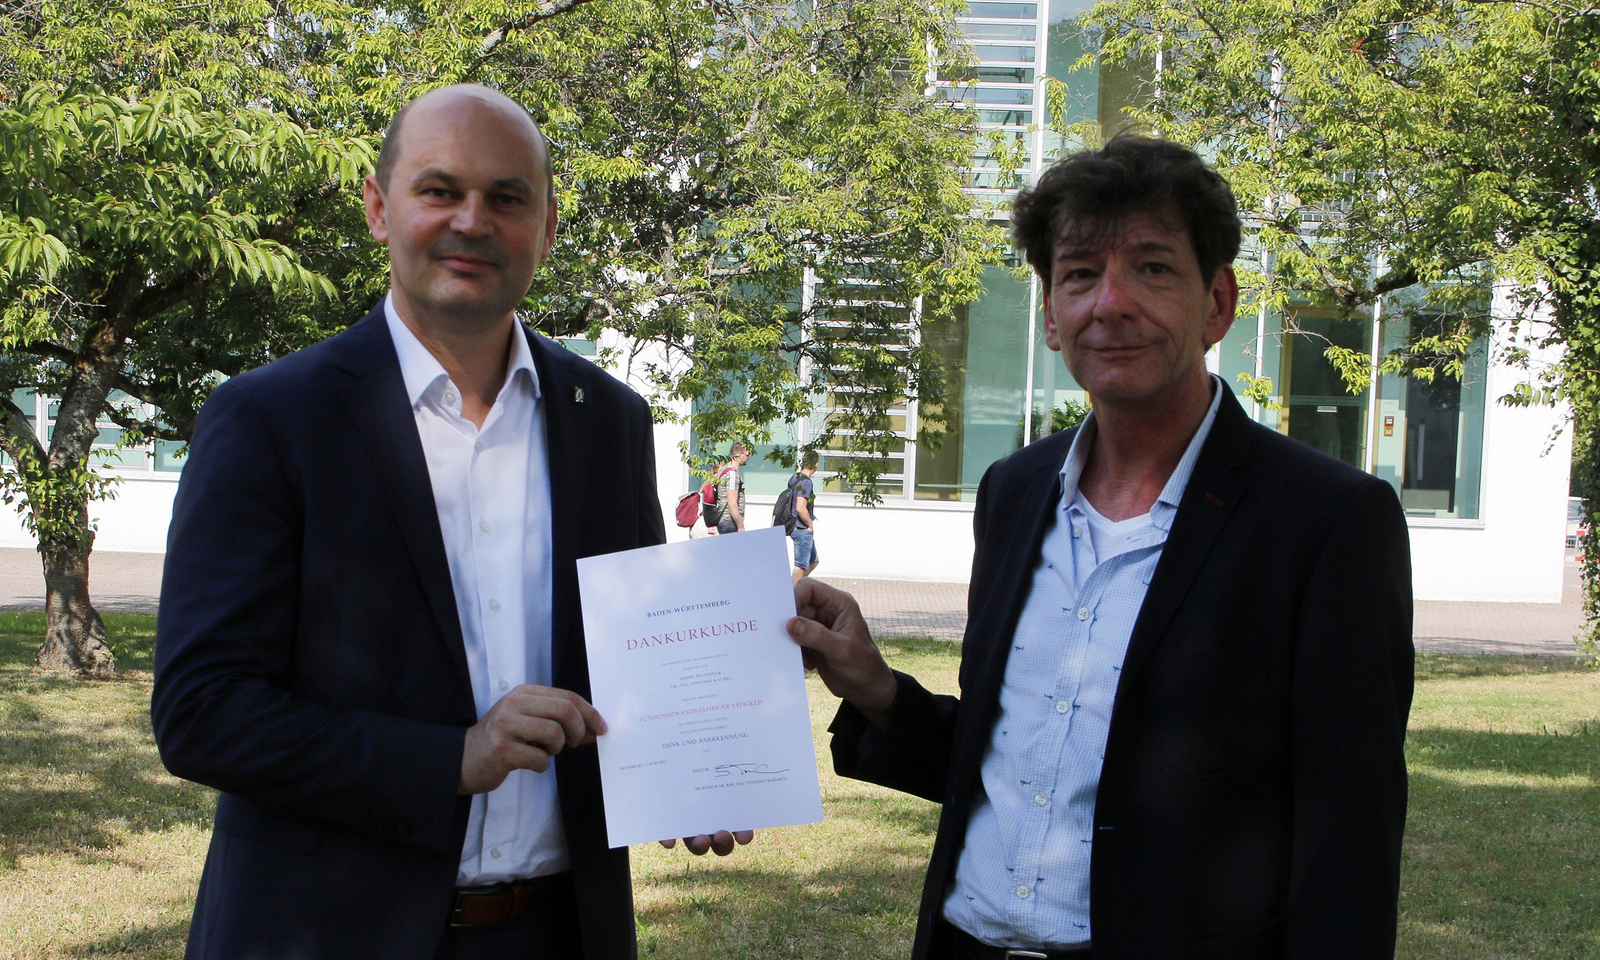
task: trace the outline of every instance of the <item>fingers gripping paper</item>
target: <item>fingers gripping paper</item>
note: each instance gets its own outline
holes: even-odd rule
[[[795,609],[782,528],[775,527],[579,559],[578,567],[593,703],[609,727],[598,742],[609,844],[614,847],[725,830],[756,829],[822,821],[822,809],[801,654],[784,629]]]

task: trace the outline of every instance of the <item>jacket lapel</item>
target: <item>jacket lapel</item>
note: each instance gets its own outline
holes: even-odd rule
[[[1174,521],[1133,630],[1119,683],[1119,692],[1126,687],[1164,635],[1206,561],[1220,533],[1248,487],[1249,420],[1225,384],[1225,394],[1194,471],[1182,495]]]
[[[1061,496],[1060,471],[1071,440],[1062,444],[1062,456],[1040,464],[1027,484],[1012,520],[1017,537],[1009,538],[995,582],[994,600],[987,610],[977,612],[979,621],[988,624],[979,669],[970,679],[971,689],[963,689],[963,697],[976,693],[986,711],[996,704],[1015,630],[1032,584],[1032,569],[1040,554],[1043,538],[1054,523],[1054,512]],[[986,539],[1006,535],[1003,530],[986,531]]]
[[[345,349],[339,363],[352,377],[339,393],[378,475],[380,486],[400,528],[412,562],[438,628],[450,649],[450,656],[464,689],[472,690],[453,588],[426,462],[394,348],[381,305],[346,333]]]
[[[580,556],[582,526],[586,508],[584,497],[590,465],[585,438],[589,436],[590,422],[587,412],[593,405],[563,369],[555,352],[563,349],[525,328],[540,385],[547,443],[546,460],[550,481],[553,579],[552,592],[552,675],[560,686],[566,655],[575,653],[579,662],[576,667],[586,676],[587,666],[581,644],[574,642],[582,636],[575,560]]]

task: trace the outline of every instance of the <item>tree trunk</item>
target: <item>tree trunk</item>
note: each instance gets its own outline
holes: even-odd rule
[[[89,536],[83,543],[67,545],[41,544],[46,590],[46,633],[44,641],[36,656],[36,669],[45,672],[64,672],[91,679],[112,679],[115,675],[114,658],[102,620],[90,602],[88,580],[89,558],[93,540]]]

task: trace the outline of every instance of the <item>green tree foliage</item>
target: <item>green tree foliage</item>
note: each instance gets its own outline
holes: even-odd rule
[[[234,370],[265,357],[271,331],[242,329],[208,314],[208,300],[233,296],[324,298],[332,291],[328,280],[310,271],[283,242],[304,202],[331,185],[353,190],[371,153],[366,141],[306,132],[276,113],[253,107],[209,108],[198,91],[181,87],[112,93],[84,83],[73,88],[42,84],[29,87],[0,113],[0,371],[6,399],[0,405],[0,444],[15,467],[0,474],[6,501],[17,501],[42,553],[50,625],[38,665],[103,677],[113,670],[112,654],[87,592],[87,559],[93,536],[88,520],[88,500],[107,493],[110,481],[94,469],[99,420],[121,419],[130,429],[125,441],[184,435],[171,424],[190,422],[211,371]],[[47,447],[13,398],[17,390],[60,398]],[[165,422],[146,417],[134,401],[162,402]]]
[[[1527,383],[1502,401],[1516,404],[1557,399],[1570,404],[1583,477],[1600,478],[1600,275],[1595,268],[1600,236],[1600,6],[1564,0],[1533,4],[1498,0],[1356,0],[1332,4],[1302,0],[1110,0],[1093,9],[1088,21],[1104,35],[1103,57],[1140,68],[1149,79],[1147,105],[1132,118],[1210,153],[1239,195],[1257,262],[1243,278],[1252,304],[1282,310],[1294,297],[1355,317],[1388,295],[1389,316],[1406,316],[1409,301],[1446,320],[1412,328],[1423,332],[1383,359],[1378,369],[1421,377],[1459,376],[1466,353],[1490,331],[1488,284],[1509,284],[1513,338],[1505,359],[1529,365]],[[1328,357],[1357,391],[1376,373],[1366,356],[1330,348]],[[1592,559],[1585,572],[1589,654],[1596,653],[1600,571]],[[1532,365],[1533,347],[1560,345],[1565,358],[1546,368]]]
[[[896,396],[938,396],[936,363],[905,336],[908,310],[970,301],[998,237],[961,192],[957,171],[973,149],[971,115],[941,107],[925,90],[932,62],[961,56],[951,0],[818,0],[805,4],[729,0],[406,0],[395,2],[308,0],[2,0],[0,25],[0,388],[61,398],[54,435],[41,444],[16,403],[0,403],[0,444],[15,465],[4,488],[40,539],[51,618],[39,665],[105,676],[113,662],[88,596],[89,502],[110,487],[95,467],[96,420],[117,421],[128,444],[184,438],[215,381],[325,336],[360,315],[386,287],[384,252],[367,237],[356,187],[395,108],[427,89],[457,81],[487,82],[528,105],[551,138],[564,228],[524,307],[539,329],[557,336],[620,333],[630,353],[612,358],[663,399],[696,398],[703,449],[735,435],[765,440],[767,423],[806,417],[820,396],[839,408],[828,427],[854,433],[853,449],[889,448],[887,406]],[[878,468],[870,457],[853,466],[851,480],[869,486]]]

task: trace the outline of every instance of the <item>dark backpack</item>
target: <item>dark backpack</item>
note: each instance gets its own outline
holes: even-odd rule
[[[774,504],[772,525],[780,525],[784,527],[786,535],[792,535],[798,521],[795,505],[795,499],[797,482],[801,479],[801,474],[797,473],[791,477],[785,490],[779,495]]]

